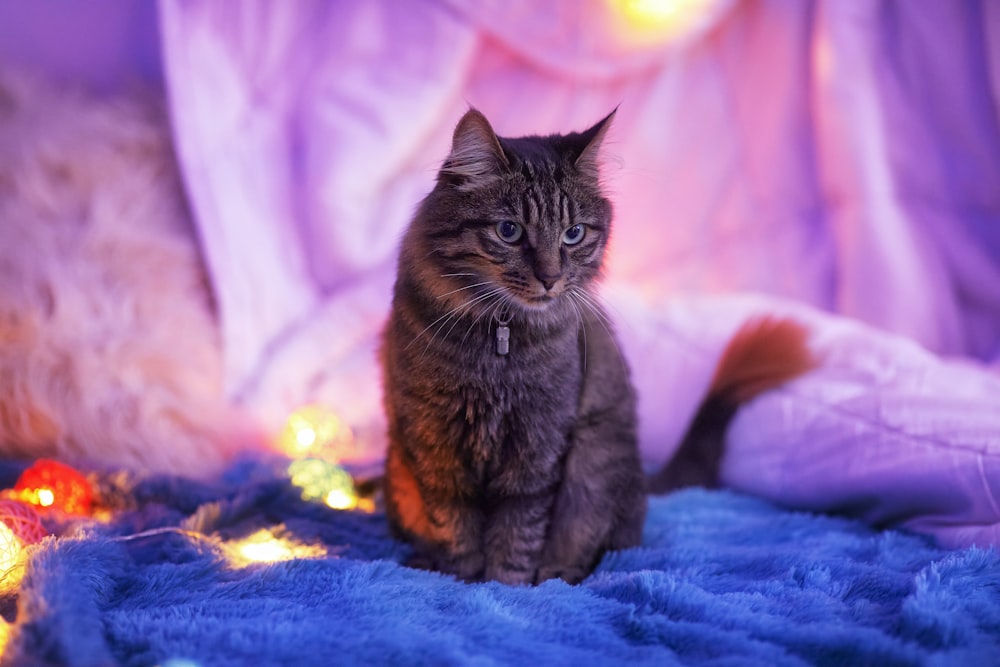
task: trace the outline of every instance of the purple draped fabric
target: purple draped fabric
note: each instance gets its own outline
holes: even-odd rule
[[[733,429],[724,475],[729,484],[800,508],[853,510],[874,522],[903,523],[935,534],[947,543],[999,542],[1000,383],[988,368],[1000,355],[1000,143],[996,98],[1000,87],[1000,6],[986,1],[856,2],[843,0],[704,2],[695,20],[653,33],[622,18],[623,3],[442,0],[286,3],[166,1],[161,4],[166,66],[179,150],[220,301],[230,392],[275,425],[296,404],[319,400],[347,414],[363,442],[359,457],[382,454],[375,347],[388,302],[397,239],[446,153],[453,123],[470,104],[484,111],[502,135],[582,129],[618,106],[604,171],[617,210],[607,289],[639,387],[643,453],[652,465],[665,460],[695,408],[725,340],[743,318],[758,312],[792,312],[811,325],[822,364],[813,374],[751,405]],[[703,295],[750,290],[771,296],[729,299]],[[934,352],[979,361],[947,362],[914,344]],[[822,316],[824,309],[868,324]]]
[[[785,2],[765,0],[705,3],[704,21],[662,43],[634,40],[612,19],[614,2],[464,2],[453,0],[270,3],[180,2],[161,4],[166,64],[181,155],[221,304],[231,391],[240,396],[253,385],[294,330],[308,327],[324,302],[365,281],[388,285],[397,238],[445,152],[452,124],[469,103],[483,109],[501,133],[550,132],[584,127],[616,105],[621,106],[607,159],[617,218],[610,279],[649,293],[754,290],[792,297],[911,337],[937,352],[993,359],[1000,353],[1000,225],[1000,141],[995,103],[1000,8],[989,2]]]

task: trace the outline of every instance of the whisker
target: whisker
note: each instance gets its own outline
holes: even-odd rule
[[[593,315],[598,324],[602,327],[613,345],[626,376],[630,375],[625,356],[616,337],[613,332],[611,327],[612,323],[609,317],[592,295],[582,290],[576,290],[575,292],[580,299],[580,301]]]
[[[622,312],[599,291],[587,294],[593,300],[601,305],[602,309],[609,321],[613,321],[617,327],[622,327],[631,330],[633,330],[629,319],[623,316]]]
[[[488,291],[483,295],[479,295],[458,305],[442,315],[429,324],[414,337],[404,349],[408,349],[421,337],[429,330],[443,320],[447,323],[448,319],[463,309],[478,302],[484,296],[490,295],[493,291]],[[489,283],[482,283],[478,286],[481,286]],[[443,323],[439,329],[445,325]]]
[[[426,326],[426,327],[417,334],[403,350],[407,350],[429,330],[443,320],[447,321],[454,314],[467,306],[469,302],[464,302],[445,313]]]
[[[490,297],[495,297],[499,292],[500,294],[502,288],[498,287],[488,292],[484,295]],[[450,335],[459,321],[457,317],[449,329],[445,334],[446,337]],[[468,304],[471,305],[477,301],[474,300]],[[480,313],[480,317],[481,317],[483,313]]]
[[[484,281],[482,282],[476,283],[452,290],[437,296],[436,298],[439,299],[444,298],[453,294],[463,291],[491,284],[491,281]]]
[[[581,306],[577,303],[577,296],[575,290],[567,291],[568,300],[575,311],[583,340],[583,351],[582,370],[584,375],[586,375],[588,351],[588,345],[586,327],[583,314],[581,310]]]
[[[498,288],[499,297],[493,305],[492,309],[487,311],[486,309],[472,322],[463,337],[461,341],[460,345],[464,345],[469,335],[487,313],[489,313],[491,317],[495,317],[497,311],[509,296],[502,293],[502,289]]]
[[[433,342],[452,318],[455,318],[455,322],[452,326],[453,329],[458,320],[457,316],[464,310],[484,300],[496,295],[501,288],[497,287],[464,302],[460,304],[435,320],[414,337],[405,349],[408,349],[431,328],[437,326],[427,343],[420,357],[422,359]]]
[[[611,324],[611,319],[605,309],[603,300],[585,290],[574,290],[575,294],[587,305],[589,310],[606,324]]]

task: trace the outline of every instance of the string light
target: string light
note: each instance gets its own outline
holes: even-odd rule
[[[10,634],[10,624],[4,619],[0,617],[0,654],[1,656],[9,640]]]
[[[202,542],[211,549],[219,549],[233,567],[244,567],[254,563],[267,563],[304,558],[325,558],[330,552],[327,546],[320,544],[304,544],[281,536],[286,530],[284,524],[280,524],[272,529],[263,528],[241,539],[222,541],[215,536],[210,536],[194,531],[171,526],[152,529],[128,535],[110,538],[115,541],[127,542],[167,534],[182,535],[192,540]]]
[[[18,586],[23,575],[24,551],[26,546],[37,543],[48,534],[35,510],[30,507],[14,500],[2,499],[0,503],[0,591],[12,591]]]
[[[38,512],[56,511],[71,515],[88,515],[92,508],[94,490],[87,478],[69,466],[47,459],[40,459],[23,472],[12,489],[0,493],[0,593],[16,591],[23,576],[27,545],[36,543],[48,535]],[[322,501],[332,507],[343,509],[358,507],[358,500],[351,475],[341,467],[320,457],[294,460],[288,469],[293,483],[303,488],[303,498]],[[304,544],[275,534],[272,530],[262,529],[243,539],[222,543],[221,547],[228,561],[235,567],[305,558],[323,558],[330,553],[323,544]],[[330,412],[311,407],[297,412],[289,421],[289,432],[294,443],[293,451],[310,451],[332,456],[350,447],[353,437],[349,428]],[[117,539],[130,540],[169,531],[205,538],[192,532],[170,527],[127,536]],[[0,653],[7,642],[10,626],[0,618]]]
[[[23,572],[22,559],[23,545],[12,530],[5,523],[0,523],[0,591],[7,592],[16,588],[19,583]]]
[[[301,558],[320,558],[327,555],[327,549],[321,545],[307,545],[277,536],[270,529],[261,529],[245,538],[224,544],[229,560],[233,566],[242,567],[254,563],[267,563],[283,561]]]
[[[343,489],[331,489],[324,499],[326,505],[334,509],[346,510],[353,509],[358,506],[358,499],[352,491],[347,491]]]
[[[358,506],[358,499],[351,474],[339,466],[324,460],[315,458],[293,460],[287,468],[292,484],[300,488],[303,500],[323,502],[333,509],[353,509]]]
[[[37,543],[48,534],[38,514],[31,506],[10,499],[0,499],[0,522],[12,531],[24,545]]]
[[[17,500],[46,509],[56,510],[73,515],[87,515],[91,510],[93,491],[89,482],[83,475],[67,465],[49,459],[40,459],[24,471],[18,479],[10,496]]]
[[[335,462],[349,458],[354,452],[354,438],[350,427],[332,411],[318,404],[311,404],[300,407],[289,416],[279,441],[282,451],[291,458],[307,457],[320,458]]]
[[[16,566],[20,557],[22,546],[15,534],[9,527],[4,524],[0,523],[0,573],[5,574]]]

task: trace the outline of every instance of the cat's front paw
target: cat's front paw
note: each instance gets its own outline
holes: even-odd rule
[[[481,554],[472,553],[463,555],[452,555],[442,551],[420,550],[412,553],[405,562],[406,566],[417,569],[430,570],[452,575],[459,579],[468,582],[482,581],[484,568],[484,560]]]
[[[550,579],[560,578],[570,584],[577,584],[589,575],[589,571],[576,567],[541,567],[538,572],[534,582],[536,585],[544,582]]]
[[[437,563],[435,558],[428,553],[414,552],[404,560],[404,564],[406,567],[423,570],[438,570]]]
[[[453,556],[448,556],[441,565],[440,571],[452,574],[457,578],[467,582],[475,582],[483,580],[484,570],[484,559],[482,553],[470,553],[468,554]]]
[[[497,581],[512,586],[529,586],[534,584],[537,576],[537,572],[533,570],[528,571],[516,569],[511,569],[499,567],[487,567],[485,579]]]

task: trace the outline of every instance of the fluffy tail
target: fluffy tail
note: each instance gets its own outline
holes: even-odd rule
[[[790,320],[764,316],[749,321],[740,328],[729,343],[718,365],[707,395],[672,460],[660,471],[646,481],[650,493],[663,493],[686,486],[703,486],[711,488],[718,486],[719,467],[724,451],[725,432],[740,405],[806,372],[814,366],[815,362],[806,344],[808,333],[804,326]]]

